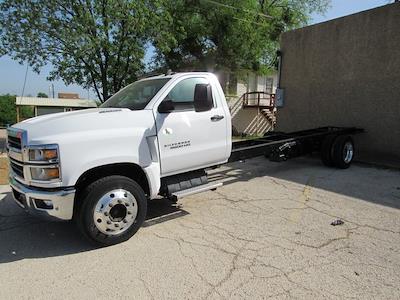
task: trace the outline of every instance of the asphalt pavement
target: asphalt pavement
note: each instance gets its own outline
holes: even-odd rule
[[[83,239],[71,223],[51,223],[29,217],[14,204],[8,186],[0,186],[0,299],[87,299],[91,298],[150,299],[326,299],[400,299],[400,171],[381,169],[356,164],[347,170],[325,168],[318,159],[302,158],[283,163],[273,163],[259,157],[242,163],[237,162],[213,171],[210,178],[226,182],[222,188],[185,198],[176,206],[165,200],[156,200],[150,204],[149,215],[144,227],[129,241],[115,246],[98,249],[94,248]],[[332,221],[343,220],[343,225],[331,226]]]

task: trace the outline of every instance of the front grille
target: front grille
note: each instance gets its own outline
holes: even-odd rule
[[[24,178],[23,166],[19,165],[12,161],[10,161],[10,164],[11,168],[16,175],[22,178]]]
[[[21,150],[21,139],[17,137],[15,137],[8,135],[8,146],[14,148]]]

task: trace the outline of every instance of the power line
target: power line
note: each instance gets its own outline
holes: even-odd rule
[[[206,2],[219,6],[232,9],[239,11],[243,11],[254,14],[261,16],[265,18],[271,19],[275,19],[272,16],[257,12],[253,11],[247,9],[239,8],[226,4],[221,3],[216,1],[210,0],[200,0]]]

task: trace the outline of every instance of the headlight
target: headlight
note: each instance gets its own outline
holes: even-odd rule
[[[39,167],[30,167],[32,180],[48,181],[61,179],[60,178],[60,172],[58,167],[49,167],[45,168]]]
[[[58,153],[58,147],[55,145],[50,145],[52,146],[47,146],[34,148],[30,148],[29,151],[29,161],[40,162],[57,162],[59,154]]]

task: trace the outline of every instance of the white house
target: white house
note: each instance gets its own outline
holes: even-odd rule
[[[237,84],[237,88],[236,95],[240,97],[247,92],[264,92],[270,94],[274,94],[276,90],[277,86],[278,78],[277,73],[273,73],[269,75],[259,75],[252,73],[248,73],[245,79],[238,80]]]
[[[276,109],[270,106],[273,102],[277,87],[278,81],[278,76],[276,72],[269,75],[258,75],[254,73],[248,73],[246,77],[238,80],[236,84],[236,91],[230,91],[236,94],[227,96],[228,104],[231,110],[233,127],[236,133],[253,134],[263,134],[268,131],[273,130],[276,122]],[[247,95],[246,93],[252,93]]]

